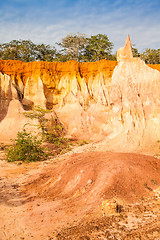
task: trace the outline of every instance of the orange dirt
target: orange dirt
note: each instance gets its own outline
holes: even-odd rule
[[[160,71],[160,64],[148,64],[148,66],[154,69],[158,69],[156,70]]]
[[[41,62],[43,61],[35,62],[28,62],[30,63],[14,60],[0,60],[0,72],[7,75],[11,76],[11,79],[16,82],[21,82],[21,81],[25,84],[28,77],[31,77],[36,80],[40,77],[41,77],[44,82],[48,84],[52,82],[52,84],[57,81],[64,75],[70,75],[68,76],[78,75],[85,78],[86,82],[90,76],[95,77],[98,73],[103,72],[103,73],[107,78],[111,78],[114,69],[117,64],[117,61],[103,60],[97,62],[79,63],[75,61],[70,61],[62,63],[52,62]],[[160,64],[158,65],[154,64],[156,65],[148,65],[152,68],[156,69],[160,71]]]
[[[0,60],[0,72],[1,72],[10,76],[13,81],[18,82],[22,81],[25,84],[28,77],[31,77],[36,80],[40,77],[41,77],[44,83],[48,83],[48,86],[52,81],[52,85],[54,85],[53,83],[58,81],[60,80],[62,76],[66,75],[71,76],[78,76],[78,75],[87,79],[91,76],[95,77],[98,73],[103,72],[107,74],[107,76],[111,77],[114,69],[117,64],[117,62],[115,61],[103,60],[97,62],[83,63],[79,63],[75,61],[70,61],[62,63],[52,62],[30,62],[28,63],[20,61],[12,60]]]
[[[136,154],[129,154],[105,152],[88,152],[86,153],[78,153],[66,158],[66,159],[57,165],[50,166],[48,170],[37,177],[35,181],[31,181],[28,185],[25,186],[25,190],[31,194],[32,191],[38,193],[38,197],[44,197],[64,200],[71,199],[76,202],[82,202],[86,203],[86,197],[88,203],[95,205],[105,199],[116,197],[131,202],[140,196],[147,194],[148,190],[145,185],[152,189],[154,186],[151,181],[152,178],[160,185],[160,177],[159,173],[160,169],[160,161],[152,157]]]
[[[58,157],[51,160],[39,163],[17,165],[0,160],[0,173],[1,177],[0,182],[1,197],[0,204],[0,239],[5,240],[36,239],[100,239],[104,234],[111,234],[104,236],[113,236],[107,239],[133,239],[131,238],[124,238],[121,231],[121,237],[114,238],[112,233],[113,229],[121,229],[119,225],[111,226],[114,224],[123,224],[119,221],[124,220],[129,222],[124,224],[132,233],[136,225],[138,230],[134,234],[139,233],[139,226],[143,226],[143,231],[150,220],[151,222],[147,228],[153,226],[153,221],[159,221],[159,207],[157,202],[147,211],[156,212],[151,218],[145,216],[147,208],[143,206],[141,202],[144,198],[148,197],[152,198],[155,194],[154,189],[158,188],[160,184],[160,161],[152,157],[138,154],[131,154],[104,152],[87,152]],[[121,204],[123,208],[122,215],[115,217],[103,217],[102,202],[113,198]],[[139,222],[134,220],[140,218]],[[140,214],[136,219],[137,213]],[[150,204],[145,202],[144,204]]]

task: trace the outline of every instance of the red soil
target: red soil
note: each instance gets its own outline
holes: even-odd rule
[[[145,155],[104,152],[89,152],[85,153],[74,154],[53,165],[49,165],[49,167],[32,178],[30,180],[25,186],[23,190],[26,195],[27,193],[29,203],[25,206],[27,206],[28,217],[26,217],[26,224],[31,223],[28,227],[38,234],[47,226],[47,231],[51,231],[56,230],[80,220],[88,216],[92,215],[100,209],[103,201],[114,198],[119,200],[124,203],[139,201],[144,196],[152,195],[154,189],[160,184],[160,160]],[[28,208],[33,210],[28,212]],[[42,227],[34,227],[38,225]],[[49,222],[48,219],[52,219]]]
[[[63,200],[72,199],[74,201],[81,201],[90,203],[95,205],[103,199],[106,199],[116,197],[121,198],[127,201],[132,201],[150,192],[148,190],[156,187],[152,182],[160,183],[160,161],[153,157],[137,154],[125,153],[99,152],[88,152],[86,153],[78,153],[70,156],[60,163],[50,166],[46,173],[41,172],[40,176],[37,176],[36,180],[32,181],[26,185],[25,190],[32,195],[32,191],[38,193],[38,197],[54,198]]]
[[[0,199],[0,237],[4,240],[8,239],[17,240],[24,239],[28,240],[33,239],[48,239],[47,236],[53,236],[54,231],[58,232],[62,229],[73,226],[86,219],[96,219],[103,216],[101,207],[103,201],[114,198],[121,202],[122,205],[139,202],[142,198],[154,195],[153,189],[156,189],[160,183],[160,161],[153,157],[137,154],[131,154],[104,152],[87,152],[64,156],[42,163],[35,163],[27,165],[17,165],[0,161],[1,166],[0,171],[1,178],[0,185],[1,194]],[[80,239],[78,238],[58,238],[48,238],[51,239]]]

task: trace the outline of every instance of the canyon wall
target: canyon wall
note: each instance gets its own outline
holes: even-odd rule
[[[48,62],[35,62],[27,63],[19,61],[13,60],[0,60],[0,70],[1,74],[0,79],[4,75],[5,80],[1,80],[1,92],[3,91],[3,82],[5,81],[6,86],[11,79],[12,86],[17,90],[18,96],[21,102],[23,99],[23,105],[41,105],[46,107],[50,109],[55,105],[63,102],[63,99],[71,92],[76,95],[80,93],[82,102],[83,104],[87,104],[91,99],[102,103],[103,104],[108,104],[108,99],[105,93],[105,91],[109,92],[113,71],[117,64],[117,61],[102,60],[97,62],[89,63],[79,63],[75,61],[69,61],[64,63]],[[158,69],[160,72],[160,65],[148,65],[152,68]],[[4,98],[2,93],[0,94],[1,98]]]
[[[152,144],[156,142],[160,139],[160,72],[148,66],[141,60],[132,56],[131,46],[131,42],[129,36],[128,36],[124,47],[120,49],[117,53],[118,64],[114,70],[112,77],[112,80],[110,88],[110,101],[111,109],[109,118],[112,130],[112,133],[104,141],[101,147],[101,150],[106,149],[110,150],[123,151],[131,151],[131,152],[147,148],[152,148]]]
[[[97,86],[99,87],[103,83],[108,89],[110,84],[112,74],[117,62],[113,61],[103,60],[98,62],[90,63],[79,63],[75,61],[70,61],[63,63],[55,63],[41,62],[25,63],[20,61],[8,60],[0,60],[0,73],[10,76],[12,82],[16,85],[17,89],[22,96],[27,100],[31,100],[36,104],[43,105],[45,100],[47,108],[51,108],[55,105],[62,102],[64,98],[71,92],[76,95],[79,91],[84,98],[84,102],[89,100],[90,97],[96,100],[100,97],[97,92]],[[46,100],[39,99],[37,95],[40,89],[36,93],[36,88],[41,86]],[[36,99],[38,99],[38,103],[37,104]]]
[[[141,148],[150,141],[154,142],[160,139],[160,71],[160,65],[151,65],[147,66],[143,61],[138,58],[133,58],[131,50],[131,43],[128,36],[124,47],[118,50],[117,57],[118,62],[106,60],[90,63],[79,63],[75,61],[71,61],[63,63],[53,63],[41,62],[25,63],[20,61],[4,60],[0,61],[0,123],[0,141],[4,140],[5,131],[11,134],[6,134],[6,142],[12,134],[12,126],[17,123],[16,116],[19,123],[16,128],[14,138],[17,130],[21,130],[23,124],[27,121],[24,117],[23,112],[32,109],[34,105],[38,105],[44,108],[53,109],[56,114],[64,125],[66,129],[68,136],[77,138],[90,139],[96,141],[101,141],[97,148],[103,150],[126,151],[136,151]]]
[[[9,97],[3,98],[2,93],[0,98],[2,103],[2,98],[5,103],[3,114],[1,114],[1,120],[4,118],[8,110],[9,102],[14,99],[18,99],[25,111],[32,109],[34,105],[38,105],[44,108],[53,109],[64,125],[69,136],[81,138],[89,138],[93,139],[102,138],[101,133],[106,135],[106,131],[104,127],[106,120],[106,112],[109,106],[109,97],[108,93],[110,87],[112,74],[117,62],[105,60],[92,63],[79,63],[75,61],[71,61],[63,63],[50,63],[44,62],[24,63],[20,61],[14,61],[10,60],[6,61],[0,60],[1,84],[1,90],[3,86],[2,82],[6,82],[5,77],[8,77],[8,83],[10,87],[8,91],[10,91]],[[100,115],[104,115],[105,119],[101,119]],[[98,103],[98,109],[96,106]]]

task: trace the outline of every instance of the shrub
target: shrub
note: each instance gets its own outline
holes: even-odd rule
[[[43,142],[48,147],[47,143],[48,144],[53,144],[54,148],[54,153],[57,154],[63,154],[71,150],[71,146],[73,142],[72,140],[65,138],[65,133],[66,133],[64,125],[61,122],[58,118],[54,110],[46,110],[40,107],[41,106],[36,106],[30,111],[28,111],[24,113],[24,116],[31,119],[37,119],[39,123],[38,127],[41,129],[42,136]],[[80,144],[81,146],[88,143],[90,143],[84,140],[80,142]],[[49,119],[45,118],[47,117],[44,115],[48,113],[52,113]],[[79,144],[79,140],[78,142],[74,145]]]
[[[47,113],[51,113],[53,111],[49,110],[46,110],[42,108],[39,106],[35,106],[32,111],[26,112],[25,111],[24,116],[29,118],[32,119],[38,119],[39,123],[39,128],[41,129],[42,133],[43,140],[46,142],[55,144],[56,145],[60,145],[66,142],[66,139],[64,138],[65,130],[63,125],[59,120],[55,113],[54,112],[55,116],[51,116],[51,118],[50,120],[45,118],[45,114]]]
[[[34,136],[30,133],[27,133],[25,129],[24,129],[20,132],[18,132],[17,137],[15,140],[15,143],[7,149],[7,161],[12,162],[17,161],[28,162],[32,162],[44,160],[46,159],[47,155],[44,150],[45,149],[41,147],[42,139],[38,140],[36,136]]]
[[[5,144],[1,143],[0,144],[0,151],[1,151],[5,150],[6,146]]]

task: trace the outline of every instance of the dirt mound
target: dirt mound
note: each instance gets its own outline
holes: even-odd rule
[[[0,207],[1,211],[0,216],[0,238],[3,240],[10,239],[17,240],[24,239],[28,240],[35,239],[51,239],[80,239],[79,236],[87,236],[92,237],[86,239],[102,239],[97,236],[107,236],[107,231],[114,236],[113,230],[119,231],[120,237],[116,239],[125,239],[121,226],[123,223],[126,234],[136,228],[137,234],[139,233],[139,229],[143,224],[143,229],[150,229],[156,222],[160,222],[159,205],[160,193],[159,189],[160,179],[160,161],[152,157],[138,154],[131,154],[104,152],[87,152],[85,153],[78,153],[71,155],[61,156],[45,162],[19,165],[0,160],[0,189],[2,194],[1,198]],[[106,204],[110,201],[110,207],[114,206],[115,201],[122,206],[122,213],[117,216],[115,210],[113,216],[103,215],[107,213]],[[159,194],[157,199],[154,193]],[[150,197],[150,201],[142,199],[147,199]],[[105,206],[104,212],[102,206]]]
[[[49,233],[57,232],[61,229],[67,227],[72,229],[75,225],[78,226],[80,222],[89,221],[92,219],[96,219],[103,215],[102,205],[109,199],[112,201],[114,199],[123,206],[141,201],[146,196],[152,196],[153,190],[157,188],[160,183],[160,161],[152,157],[136,154],[131,154],[104,152],[88,152],[86,153],[79,153],[60,159],[55,164],[51,164],[38,174],[29,177],[30,182],[25,185],[23,190],[27,198],[25,201],[27,214],[25,218],[24,224],[26,224],[35,237],[39,236],[43,229]],[[62,237],[52,238],[55,239],[66,239]],[[112,207],[112,202],[110,206]]]
[[[64,200],[72,199],[72,201],[81,201],[85,204],[86,202],[95,205],[105,199],[116,197],[128,201],[132,201],[152,191],[152,189],[156,187],[155,185],[160,184],[160,161],[152,157],[136,154],[129,154],[105,152],[88,152],[86,153],[82,153],[74,154],[55,166],[50,166],[50,170],[41,174],[34,180],[25,186],[25,190],[30,193],[35,192],[40,197],[45,197]]]

